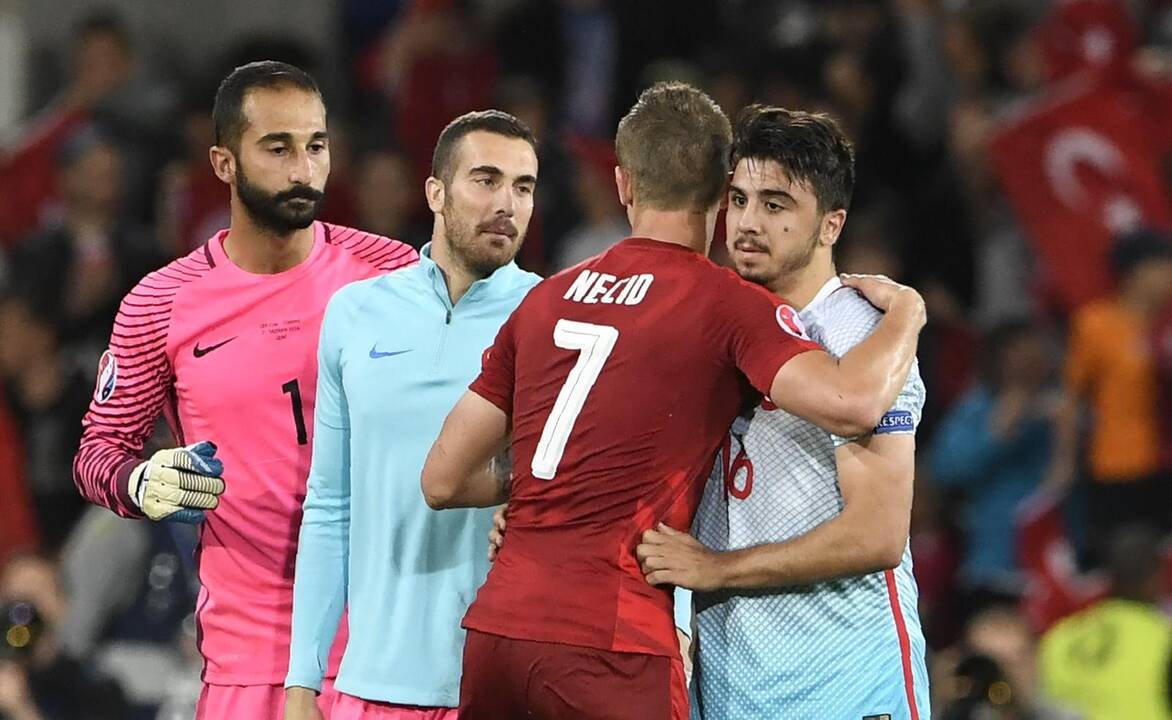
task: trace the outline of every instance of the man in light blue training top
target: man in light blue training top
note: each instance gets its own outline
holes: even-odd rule
[[[692,528],[697,538],[663,527],[648,531],[637,551],[648,582],[693,588],[698,628],[691,717],[712,720],[743,718],[841,718],[845,720],[929,720],[928,683],[908,538],[914,466],[914,434],[924,402],[924,388],[914,366],[902,391],[873,433],[858,437],[837,437],[764,401],[747,416],[736,419],[717,461]],[[735,127],[727,225],[729,252],[739,274],[785,298],[799,312],[786,320],[840,357],[875,331],[882,314],[836,276],[832,250],[846,219],[854,179],[853,148],[829,116],[751,106]]]
[[[372,717],[425,720],[455,720],[465,634],[460,621],[488,572],[485,539],[492,522],[492,509],[469,509],[435,514],[426,507],[419,483],[423,463],[446,415],[480,372],[482,355],[506,319],[540,278],[517,267],[513,260],[523,240],[532,212],[538,166],[533,135],[522,122],[497,110],[462,115],[445,128],[436,147],[425,193],[435,217],[432,239],[415,267],[343,287],[331,299],[322,325],[314,447],[296,563],[286,720],[320,719],[314,697],[320,686],[335,628],[348,602],[350,636],[336,682],[338,693],[331,720]]]

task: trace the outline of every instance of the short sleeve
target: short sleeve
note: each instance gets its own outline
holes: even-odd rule
[[[764,289],[741,280],[730,272],[721,271],[723,282],[712,283],[714,316],[710,330],[726,349],[730,360],[762,394],[768,395],[777,372],[784,364],[797,355],[810,350],[821,350],[820,346],[808,337],[796,310]]]
[[[515,327],[520,310],[519,306],[499,330],[492,346],[485,350],[482,357],[482,371],[470,386],[470,390],[489,401],[508,415],[512,415],[515,372]]]

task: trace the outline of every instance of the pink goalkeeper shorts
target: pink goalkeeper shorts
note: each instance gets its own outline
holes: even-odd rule
[[[285,695],[283,685],[214,685],[204,684],[196,709],[195,720],[240,720],[244,718],[260,720],[283,720]],[[318,705],[327,720],[333,720],[332,709],[335,705],[337,693],[334,688],[332,679],[324,679]]]
[[[338,691],[328,720],[457,720],[457,708],[422,707],[364,700]]]

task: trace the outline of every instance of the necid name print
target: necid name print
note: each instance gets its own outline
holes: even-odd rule
[[[621,278],[605,273],[601,273],[584,269],[567,290],[563,299],[586,304],[611,304],[632,306],[641,303],[654,280],[653,274],[642,274]]]

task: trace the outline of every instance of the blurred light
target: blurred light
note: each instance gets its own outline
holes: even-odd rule
[[[772,29],[772,40],[778,47],[785,48],[803,47],[814,40],[818,27],[819,19],[812,8],[804,4],[796,4],[787,6],[780,12]]]
[[[157,590],[165,589],[171,584],[178,569],[178,559],[168,553],[160,553],[154,557],[148,576],[148,582],[151,588]]]
[[[29,603],[20,602],[11,606],[9,613],[9,623],[16,625],[31,625],[35,618],[35,608]]]
[[[1008,683],[1004,681],[997,681],[992,684],[988,691],[988,697],[991,702],[996,705],[1008,705],[1012,699],[1012,691]]]
[[[27,646],[31,640],[31,631],[28,626],[22,625],[17,625],[10,628],[6,634],[6,642],[10,647],[19,649]]]

